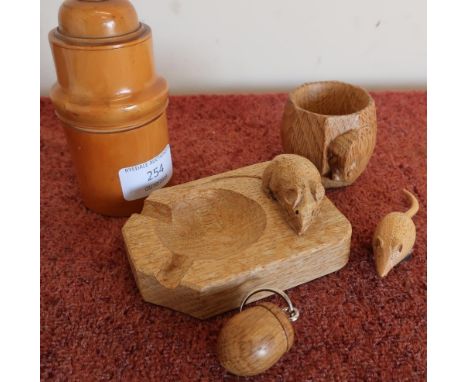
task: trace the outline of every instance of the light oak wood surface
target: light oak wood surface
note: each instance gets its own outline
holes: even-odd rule
[[[304,84],[291,92],[286,103],[281,126],[281,138],[285,153],[293,153],[304,156],[313,162],[323,177],[323,183],[326,188],[340,187],[352,184],[364,171],[375,147],[377,128],[375,103],[367,91],[359,87],[341,82],[335,81],[325,81]]]
[[[259,374],[270,368],[291,348],[294,342],[294,330],[291,323],[286,314],[282,309],[272,303],[264,302],[238,313],[224,324],[218,336],[217,349],[218,358],[223,367],[233,374],[241,376],[251,376]]]
[[[322,201],[319,214],[304,234],[300,236],[287,224],[279,203],[262,191],[262,174],[270,162],[264,162],[184,184],[155,191],[146,199],[141,214],[133,214],[122,228],[129,260],[142,297],[147,301],[174,309],[199,318],[205,318],[238,307],[244,295],[256,287],[269,285],[284,290],[309,281],[340,269],[347,263],[350,249],[351,227],[349,222],[325,196]],[[270,293],[255,295],[254,300],[264,297]]]
[[[271,194],[283,209],[285,219],[294,230],[300,235],[306,232],[312,221],[316,218],[320,211],[320,206],[325,194],[324,188],[322,184],[320,174],[314,165],[307,159],[298,155],[290,154],[282,154],[275,157],[270,164],[265,170],[262,177],[263,190],[267,193]]]
[[[405,212],[392,212],[386,215],[378,224],[375,230],[372,244],[376,269],[380,277],[386,277],[390,270],[410,255],[414,245],[416,237],[416,228],[412,218],[416,214],[419,209],[419,204],[415,196],[407,190],[402,190],[410,203],[410,208]]]

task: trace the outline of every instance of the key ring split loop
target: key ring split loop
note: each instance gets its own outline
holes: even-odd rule
[[[240,311],[242,311],[244,306],[247,302],[249,298],[258,293],[263,292],[271,292],[275,294],[280,295],[287,303],[289,306],[283,309],[288,313],[290,321],[295,322],[299,317],[299,313],[298,309],[294,307],[290,299],[287,294],[283,291],[275,288],[266,288],[260,287],[262,288],[255,289],[248,293],[244,298],[240,306]]]

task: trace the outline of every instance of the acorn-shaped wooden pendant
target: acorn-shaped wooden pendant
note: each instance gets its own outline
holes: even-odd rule
[[[266,288],[262,288],[250,292],[245,298],[240,307],[240,312],[227,321],[219,334],[217,348],[218,358],[223,367],[233,374],[240,376],[252,376],[264,372],[275,364],[291,347],[294,341],[294,330],[290,321],[296,321],[300,314],[293,306],[289,298],[283,291]],[[288,303],[288,308],[282,309],[272,303],[264,302],[243,311],[243,307],[247,300],[254,294],[263,291],[269,291],[281,295]]]

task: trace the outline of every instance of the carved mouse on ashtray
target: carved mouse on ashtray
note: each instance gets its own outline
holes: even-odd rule
[[[325,194],[325,190],[321,182],[321,177],[319,172],[312,162],[301,156],[293,154],[281,154],[274,158],[264,171],[262,179],[262,186],[264,191],[272,196],[279,204],[283,212],[287,222],[298,235],[304,234],[320,211],[320,205]]]

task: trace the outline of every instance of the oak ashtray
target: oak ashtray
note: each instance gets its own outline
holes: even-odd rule
[[[247,292],[258,287],[268,285],[285,290],[338,270],[347,263],[350,249],[351,224],[325,196],[322,202],[321,210],[316,220],[302,236],[298,236],[285,221],[277,203],[261,190],[261,177],[268,161],[180,185],[154,191],[146,200],[141,214],[132,215],[122,229],[129,259],[140,293],[146,301],[171,308],[199,318],[205,318],[238,307]],[[268,293],[256,295],[255,299],[266,297]]]

